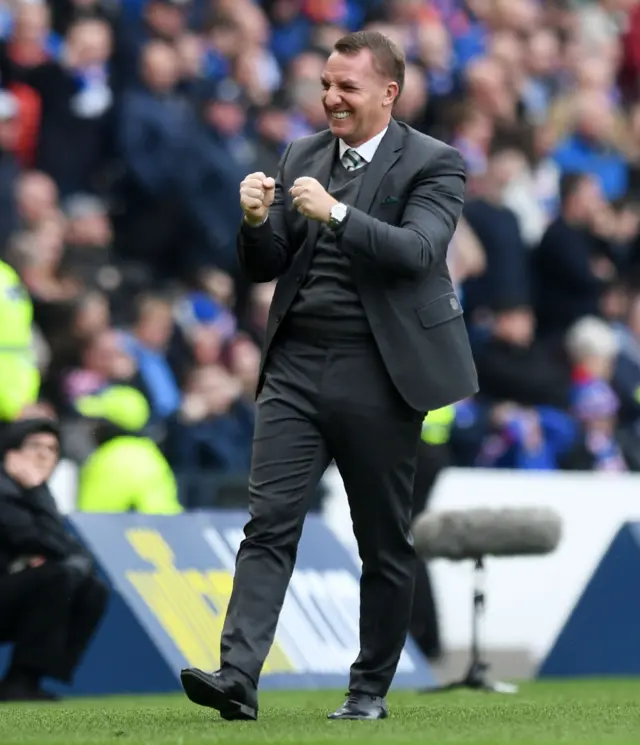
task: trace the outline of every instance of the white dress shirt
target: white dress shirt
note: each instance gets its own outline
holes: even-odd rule
[[[387,126],[380,133],[366,142],[355,148],[350,148],[343,140],[339,139],[339,155],[341,160],[346,151],[350,149],[354,150],[356,152],[368,163],[372,161],[376,151],[380,144],[388,128]]]
[[[339,139],[339,155],[341,160],[347,150],[352,149],[356,151],[367,163],[371,162],[388,128],[387,125],[382,131],[372,138],[356,148],[350,148],[343,140]],[[262,222],[254,227],[260,227],[265,224],[269,216],[268,211]]]

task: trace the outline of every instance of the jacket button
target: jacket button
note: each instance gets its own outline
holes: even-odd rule
[[[282,316],[279,314],[275,316],[276,323],[280,323],[282,319]]]
[[[295,279],[298,284],[301,284],[303,280],[303,279],[302,275],[297,275]]]

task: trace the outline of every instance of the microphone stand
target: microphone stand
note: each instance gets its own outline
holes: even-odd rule
[[[518,687],[512,684],[501,682],[493,682],[487,679],[487,672],[490,666],[483,658],[481,641],[482,633],[482,623],[484,619],[485,607],[485,593],[484,589],[485,569],[483,557],[478,557],[475,561],[473,599],[471,657],[470,663],[465,676],[461,679],[442,686],[423,690],[422,693],[436,693],[450,691],[464,688],[489,692],[514,694],[518,692]]]

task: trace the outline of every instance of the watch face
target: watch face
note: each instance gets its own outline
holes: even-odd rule
[[[338,222],[342,222],[346,215],[347,210],[346,206],[342,204],[338,204],[333,207],[331,211],[331,217],[333,221]]]

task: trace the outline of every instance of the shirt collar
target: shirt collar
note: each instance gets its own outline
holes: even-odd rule
[[[385,129],[369,140],[356,148],[352,148],[368,163],[371,162],[388,128],[386,126]],[[342,140],[339,140],[339,154],[341,159],[348,149],[352,149]]]

